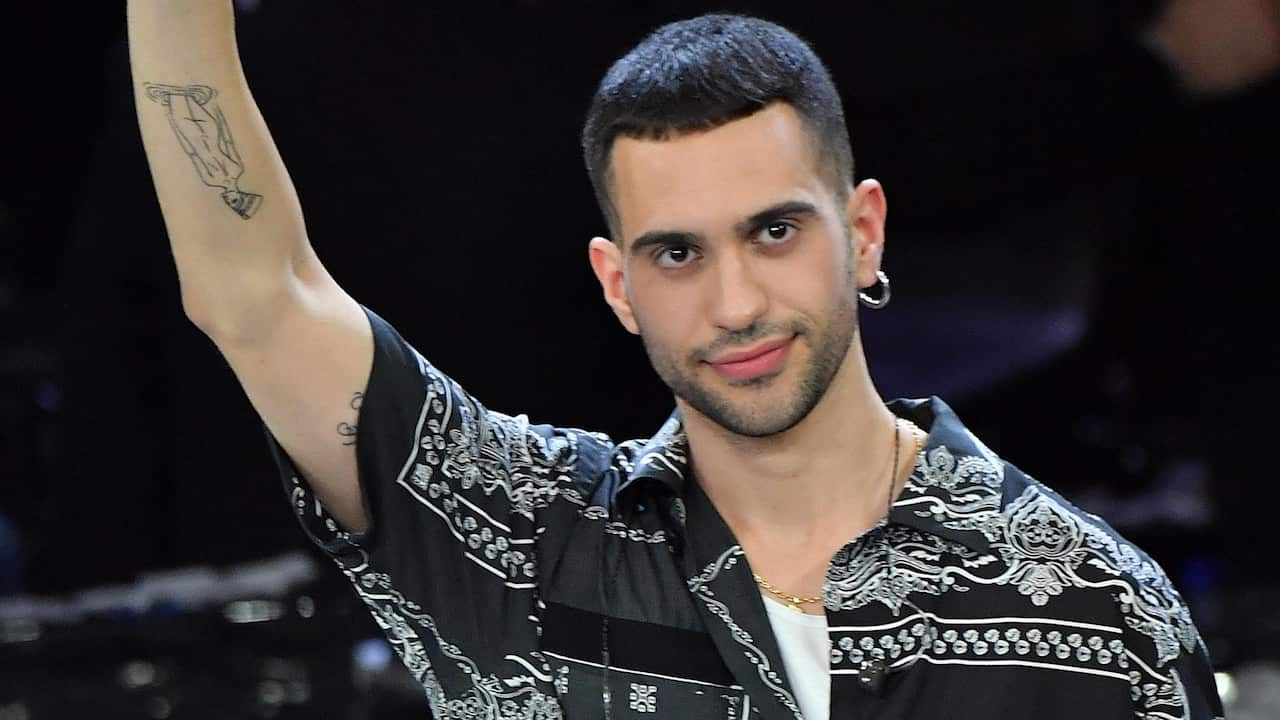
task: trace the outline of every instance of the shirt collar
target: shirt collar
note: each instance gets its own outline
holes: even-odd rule
[[[640,487],[657,485],[677,497],[683,496],[686,478],[690,475],[688,444],[680,413],[678,409],[671,414],[658,431],[635,453],[632,465],[624,481],[618,485],[612,499],[615,505],[629,502],[638,495]]]
[[[907,484],[893,505],[889,518],[891,522],[914,528],[961,544],[979,553],[990,553],[994,529],[986,526],[998,513],[978,511],[1000,509],[986,505],[999,502],[1004,479],[1004,463],[964,426],[951,408],[937,396],[926,399],[893,400],[887,406],[897,415],[913,422],[928,434]],[[632,450],[632,464],[625,478],[615,489],[610,499],[614,509],[629,509],[656,491],[675,499],[684,498],[687,481],[692,480],[687,439],[680,414],[677,409],[647,442]],[[997,489],[993,501],[991,492],[974,494],[965,491],[977,485]],[[683,513],[676,510],[678,523],[683,526]],[[957,515],[968,516],[972,520],[956,519]],[[956,508],[973,512],[956,513]]]

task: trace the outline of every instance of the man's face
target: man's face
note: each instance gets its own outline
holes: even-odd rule
[[[799,423],[818,404],[841,366],[855,332],[857,283],[854,278],[854,243],[847,216],[815,156],[812,139],[799,116],[787,104],[774,104],[758,113],[711,130],[663,140],[617,139],[612,154],[612,188],[621,231],[620,266],[626,307],[618,312],[626,326],[641,336],[655,370],[683,403],[735,434],[758,437],[780,433]]]

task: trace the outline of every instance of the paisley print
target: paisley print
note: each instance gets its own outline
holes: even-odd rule
[[[697,492],[688,443],[677,413],[650,440],[616,444],[602,434],[532,424],[527,417],[490,411],[427,362],[377,316],[369,313],[376,344],[374,368],[361,410],[357,451],[371,529],[361,534],[340,529],[280,446],[272,444],[293,509],[306,532],[336,563],[423,691],[437,719],[552,720],[600,716],[602,698],[614,697],[613,711],[691,718],[794,718],[800,715],[741,547]],[[838,550],[829,564],[823,598],[829,621],[833,716],[867,714],[861,672],[878,666],[891,678],[881,702],[888,717],[962,716],[967,704],[927,705],[941,700],[895,694],[895,678],[957,677],[957,687],[1029,693],[1066,675],[1096,683],[1097,695],[1125,704],[1093,708],[1097,716],[1124,714],[1147,720],[1208,720],[1221,714],[1207,654],[1186,605],[1156,563],[1102,522],[1002,460],[970,433],[937,398],[890,405],[930,433],[904,489],[885,518]],[[710,640],[734,683],[698,681],[664,673],[662,648],[656,668],[610,668],[591,640],[570,645],[583,655],[552,667],[543,646],[542,615],[550,603]],[[629,673],[610,693],[604,679]]]

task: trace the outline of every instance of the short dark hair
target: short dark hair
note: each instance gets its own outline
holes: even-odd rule
[[[786,102],[798,112],[817,142],[813,144],[838,196],[844,197],[853,179],[854,163],[840,98],[827,69],[806,42],[782,26],[757,18],[728,14],[710,14],[661,26],[610,67],[591,102],[582,135],[585,163],[598,202],[612,231],[617,232],[618,215],[609,193],[611,147],[619,136],[659,140],[677,134],[707,130],[749,116],[775,102]]]

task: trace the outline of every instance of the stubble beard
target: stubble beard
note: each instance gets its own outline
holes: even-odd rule
[[[800,320],[779,324],[756,324],[723,337],[709,348],[694,350],[681,361],[641,330],[641,337],[655,371],[675,395],[701,414],[727,431],[744,437],[759,438],[780,434],[796,426],[810,414],[824,396],[844,362],[857,328],[856,299],[852,296],[839,299],[826,315],[823,328],[816,328]],[[795,335],[793,342],[806,339],[812,351],[795,384],[780,401],[752,400],[734,401],[697,377],[698,370],[709,371],[703,359],[724,346],[741,346],[762,338],[784,335]],[[771,384],[785,382],[780,374],[733,383],[734,387],[762,392]]]

